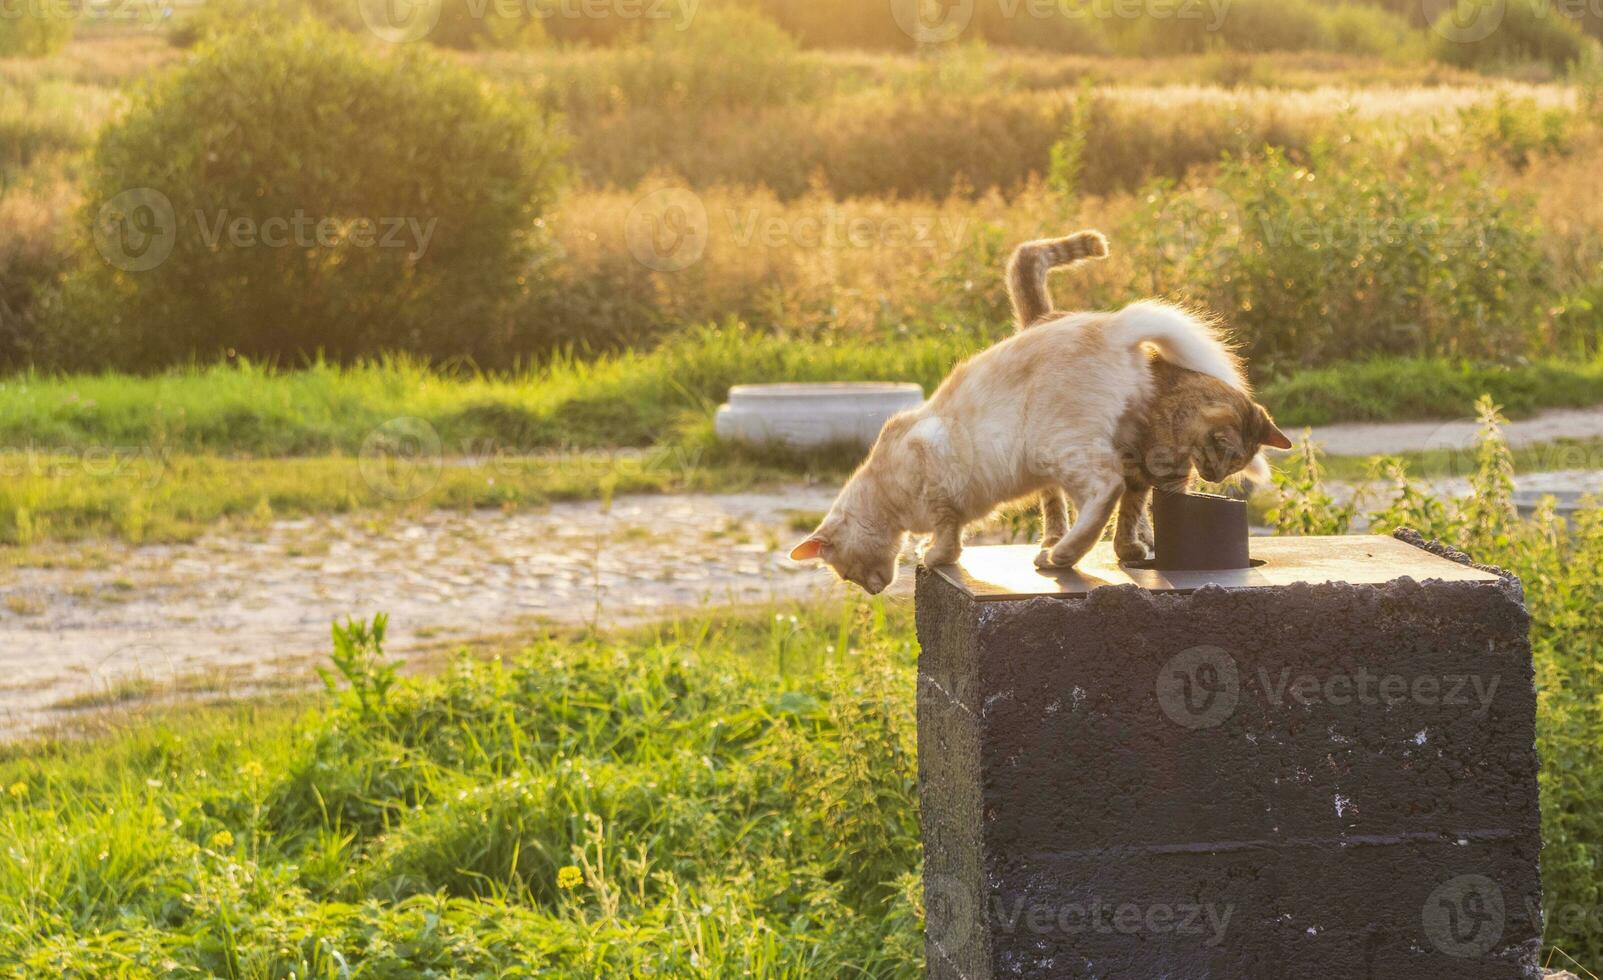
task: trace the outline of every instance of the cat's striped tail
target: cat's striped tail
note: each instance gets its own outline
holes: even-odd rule
[[[1010,260],[1007,270],[1007,285],[1017,327],[1021,329],[1032,325],[1052,312],[1053,306],[1047,283],[1048,274],[1054,268],[1075,264],[1084,260],[1105,258],[1108,253],[1107,240],[1099,231],[1087,230],[1060,238],[1027,242],[1017,247]]]

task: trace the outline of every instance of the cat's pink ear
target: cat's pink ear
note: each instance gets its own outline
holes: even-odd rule
[[[1291,440],[1271,422],[1269,422],[1263,440],[1263,444],[1277,449],[1288,450],[1293,447]]]
[[[799,544],[791,551],[789,556],[792,561],[804,561],[820,557],[823,544],[823,540],[815,536],[810,537]]]

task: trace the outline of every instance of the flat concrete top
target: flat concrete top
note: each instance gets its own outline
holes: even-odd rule
[[[966,547],[958,563],[938,567],[933,571],[979,601],[990,601],[1047,596],[1082,596],[1101,586],[1133,584],[1154,592],[1189,592],[1207,585],[1235,588],[1279,587],[1297,583],[1381,584],[1404,578],[1497,583],[1498,577],[1427,552],[1382,534],[1314,537],[1252,537],[1250,544],[1252,560],[1263,564],[1242,570],[1170,571],[1125,567],[1114,556],[1111,542],[1102,542],[1073,570],[1044,572],[1034,567],[1036,545]]]

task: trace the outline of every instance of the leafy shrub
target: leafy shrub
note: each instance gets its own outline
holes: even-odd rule
[[[1603,350],[1603,278],[1587,284],[1564,298],[1553,310],[1553,346],[1559,353],[1580,358],[1594,358]]]
[[[406,41],[420,40],[442,47],[464,50],[519,47],[542,44],[546,38],[542,19],[531,15],[526,3],[499,3],[494,0],[439,0],[429,3],[389,5],[387,0],[210,0],[183,20],[167,35],[172,43],[185,48],[235,29],[270,33],[309,16],[328,25],[367,36],[394,30],[397,38]],[[415,22],[421,37],[414,37],[407,27]],[[410,18],[434,16],[432,24]]]
[[[60,50],[72,38],[74,21],[78,14],[63,3],[18,2],[7,6],[0,14],[0,57],[16,57],[37,58],[46,56]]]
[[[1474,69],[1495,69],[1512,67],[1529,62],[1541,62],[1560,70],[1566,69],[1583,59],[1596,44],[1587,38],[1577,22],[1559,13],[1548,0],[1458,0],[1455,5],[1441,14],[1433,26],[1438,35],[1435,46],[1435,56],[1445,63]]]
[[[1217,46],[1244,51],[1313,50],[1329,46],[1324,12],[1310,0],[1237,0],[1221,9],[1217,22],[1203,15],[1209,8],[1199,7],[1196,16],[1179,16],[1141,21],[1139,48],[1150,53],[1174,54],[1200,52]]]
[[[1240,335],[1257,370],[1268,372],[1376,353],[1429,354],[1497,359],[1523,350],[1538,337],[1544,270],[1537,246],[1537,230],[1523,209],[1474,173],[1453,169],[1419,154],[1390,169],[1369,156],[1317,153],[1312,166],[1299,166],[1274,149],[1225,164],[1214,187],[1181,193],[1172,184],[1155,184],[1130,233],[1163,288],[1227,316]]]
[[[0,371],[20,367],[49,352],[48,323],[59,296],[59,281],[71,263],[71,250],[58,229],[70,207],[72,191],[64,185],[38,187],[19,184],[0,194]]]
[[[618,66],[620,89],[629,105],[639,107],[667,107],[700,112],[801,101],[813,94],[823,84],[818,67],[810,60],[801,56],[796,41],[770,20],[758,14],[739,8],[701,12],[688,30],[665,24],[658,27],[647,43],[627,51]],[[681,118],[678,125],[689,125]]]
[[[1576,113],[1566,107],[1541,108],[1533,99],[1516,99],[1500,92],[1494,103],[1467,107],[1460,112],[1460,122],[1471,144],[1486,154],[1499,156],[1515,167],[1522,168],[1537,156],[1567,153],[1575,141]]]
[[[1362,4],[1351,3],[1335,6],[1325,12],[1325,24],[1330,50],[1351,54],[1382,56],[1411,56],[1425,47],[1405,19],[1381,8]]]
[[[69,284],[74,349],[142,367],[230,350],[253,357],[293,357],[321,350],[338,359],[387,348],[451,356],[494,356],[509,335],[504,313],[537,253],[539,221],[555,190],[557,142],[540,119],[515,101],[487,90],[479,79],[412,46],[392,56],[370,53],[354,40],[307,22],[268,36],[228,34],[152,89],[97,143],[88,179],[85,223],[96,222],[96,250],[86,249],[84,273]]]

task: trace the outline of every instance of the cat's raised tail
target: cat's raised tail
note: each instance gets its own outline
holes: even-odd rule
[[[1007,269],[1007,280],[1009,295],[1014,311],[1016,324],[1021,329],[1030,326],[1053,311],[1053,306],[1046,278],[1052,269],[1077,263],[1084,260],[1105,258],[1108,253],[1107,240],[1099,231],[1086,230],[1060,238],[1039,240],[1023,243],[1015,249]]]
[[[1107,340],[1112,346],[1132,348],[1149,343],[1171,364],[1216,378],[1245,393],[1250,391],[1240,361],[1216,327],[1178,307],[1155,301],[1142,301],[1131,304],[1115,314],[1105,327]]]

